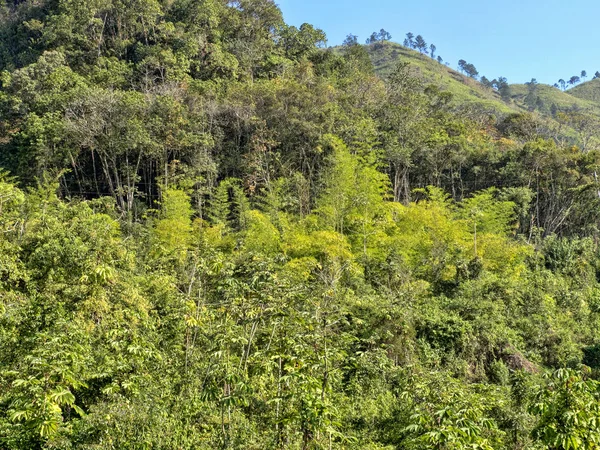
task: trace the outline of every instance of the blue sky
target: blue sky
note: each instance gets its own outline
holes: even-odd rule
[[[553,84],[560,78],[567,79],[585,69],[590,77],[600,68],[600,0],[582,0],[575,2],[556,1],[506,0],[502,1],[418,0],[407,1],[397,0],[346,1],[336,0],[276,0],[282,10],[287,23],[298,26],[307,21],[327,32],[329,45],[338,45],[350,33],[358,35],[361,43],[374,31],[384,28],[392,34],[394,41],[402,43],[407,32],[422,35],[428,43],[435,43],[438,53],[455,68],[458,60],[463,59],[475,65],[481,74],[491,78],[505,75],[510,83],[521,83],[535,78],[540,82]]]

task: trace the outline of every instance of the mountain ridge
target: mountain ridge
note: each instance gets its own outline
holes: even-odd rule
[[[511,91],[511,99],[508,103],[504,101],[496,90],[481,83],[478,79],[472,78],[448,66],[433,59],[428,55],[391,41],[385,41],[365,45],[366,49],[377,74],[385,79],[400,61],[409,63],[426,81],[437,85],[453,94],[457,103],[469,104],[491,109],[503,114],[517,113],[537,110],[544,116],[552,117],[553,104],[558,110],[586,110],[600,117],[600,80],[596,79],[584,82],[570,89],[563,91],[548,84],[536,83],[536,96],[542,100],[542,106],[535,108],[528,107],[524,100],[528,93],[528,85],[521,83],[509,84]]]

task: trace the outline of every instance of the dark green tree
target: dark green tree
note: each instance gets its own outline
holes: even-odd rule
[[[510,87],[506,78],[504,77],[499,77],[492,81],[494,87],[499,93],[504,101],[508,102],[511,98],[512,93]]]
[[[562,90],[565,91],[566,89],[567,83],[564,81],[566,80],[560,79],[558,82],[559,85]]]
[[[348,34],[345,39],[342,45],[346,47],[348,47],[358,45],[358,36],[352,34]]]
[[[419,50],[420,53],[425,54],[427,51],[427,44],[424,39],[421,35],[417,35],[416,39],[415,37],[414,45],[417,50]]]
[[[365,43],[368,45],[373,44],[379,41],[379,35],[377,32],[373,32],[370,37],[366,39]]]
[[[390,33],[383,29],[381,29],[378,34],[378,37],[379,41],[389,41],[392,39],[392,35]]]
[[[531,81],[524,83],[527,87],[527,94],[525,97],[524,101],[530,110],[534,110],[538,105],[538,100],[540,100],[538,93],[538,83],[536,79],[532,77]]]
[[[476,68],[473,64],[469,63],[468,63],[464,65],[463,69],[467,75],[468,76],[471,78],[472,78],[476,79],[478,75],[478,72]]]

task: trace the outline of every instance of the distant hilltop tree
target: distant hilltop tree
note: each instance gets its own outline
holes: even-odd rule
[[[388,32],[382,28],[379,32],[373,32],[369,38],[367,38],[366,43],[368,45],[380,42],[388,41],[392,39],[392,35]]]
[[[507,78],[501,76],[491,82],[493,88],[497,90],[501,97],[505,102],[509,101],[511,97],[511,91],[510,86],[508,83]]]
[[[435,53],[437,49],[435,45],[433,44],[431,44],[429,48],[430,50],[430,55],[432,59],[435,59]]]
[[[476,79],[479,73],[474,65],[465,61],[465,60],[461,59],[458,63],[458,66],[463,73],[472,78]]]
[[[427,44],[423,37],[419,34],[415,39],[415,46],[418,51],[423,54],[427,52]]]
[[[342,45],[346,47],[355,46],[353,45],[358,45],[358,36],[352,34],[348,34]]]
[[[493,84],[486,76],[482,76],[480,80],[481,84],[488,88],[493,88]]]
[[[442,57],[438,55],[437,58],[438,63],[443,64],[443,59]]]
[[[530,82],[526,82],[525,85],[531,87],[536,87],[538,84],[537,80],[534,78],[532,78]]]
[[[436,60],[436,55],[437,47],[433,44],[428,45],[422,35],[417,35],[416,38],[412,32],[408,32],[404,40],[403,45],[406,47],[417,50],[422,54],[428,54],[432,59]],[[443,61],[438,55],[437,60],[441,65]]]
[[[567,84],[564,79],[560,79],[559,81],[558,79],[558,84],[563,91],[567,90],[566,89]]]
[[[572,86],[573,86],[579,83],[580,81],[580,77],[576,76],[573,76],[569,79],[568,84]]]
[[[392,39],[392,35],[388,32],[382,28],[379,33],[379,40],[382,41],[389,41]]]
[[[378,34],[379,33],[373,32],[370,37],[366,39],[365,43],[368,45],[372,44],[378,41]]]
[[[600,78],[600,71],[596,71],[596,72],[593,78],[595,79]]]
[[[473,64],[469,63],[465,66],[465,71],[468,76],[476,80],[479,74],[479,72],[478,71]]]
[[[528,92],[524,100],[524,102],[528,107],[531,112],[537,108],[540,109],[543,107],[543,103],[542,99],[538,95],[538,82],[534,77],[530,82],[526,82],[525,85],[527,86]]]
[[[566,81],[562,79],[558,80],[557,86],[564,91],[566,90],[568,86],[574,86],[579,83],[583,80],[584,82],[587,78],[587,73],[585,70],[581,70],[580,76],[575,76],[577,75],[571,77]],[[600,72],[597,70],[593,78],[593,79],[600,78]]]

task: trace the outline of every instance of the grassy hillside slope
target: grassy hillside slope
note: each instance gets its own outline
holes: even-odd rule
[[[550,114],[553,103],[559,109],[563,110],[577,108],[590,111],[596,114],[600,115],[600,104],[585,98],[572,95],[571,90],[564,92],[554,87],[544,84],[538,84],[536,94],[542,99],[543,103],[541,113]],[[511,84],[512,97],[515,102],[525,109],[524,100],[528,92],[528,87],[524,84]]]
[[[467,76],[445,65],[440,63],[426,55],[393,42],[380,42],[375,44],[368,45],[367,49],[376,71],[382,77],[388,76],[399,62],[409,62],[415,71],[427,81],[433,83],[454,94],[455,99],[457,104],[470,105],[500,113],[524,112],[530,110],[524,102],[528,92],[527,84],[511,84],[512,97],[510,102],[503,101],[498,92],[483,85],[478,81]],[[536,94],[542,101],[542,106],[538,109],[541,114],[551,119],[552,104],[562,111],[575,108],[588,111],[600,116],[600,78],[582,84],[565,92],[546,84],[538,84]]]
[[[583,83],[568,90],[567,94],[574,97],[596,103],[596,104],[600,105],[600,79],[594,79],[587,82]]]
[[[434,83],[454,94],[457,103],[476,105],[480,107],[506,113],[514,112],[516,107],[501,100],[500,95],[494,90],[487,88],[477,81],[462,74],[434,60],[428,56],[393,42],[383,42],[370,45],[367,48],[372,61],[378,74],[385,77],[391,72],[398,63],[402,61],[410,63],[427,81]]]

